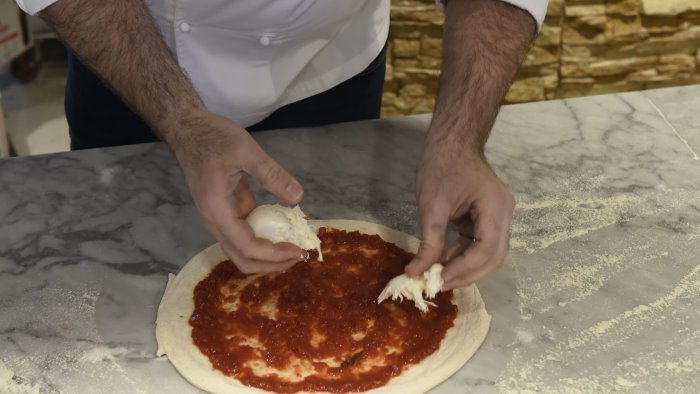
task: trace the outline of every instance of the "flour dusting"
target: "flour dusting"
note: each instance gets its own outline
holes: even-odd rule
[[[39,387],[27,382],[20,378],[15,376],[14,372],[11,370],[0,360],[0,393],[15,394],[40,394]]]
[[[3,319],[0,324],[2,330],[5,314],[14,327],[22,327],[10,334],[7,351],[3,350],[3,362],[0,366],[0,393],[32,394],[42,392],[70,392],[111,393],[117,388],[122,392],[141,392],[119,363],[118,358],[128,355],[128,350],[123,347],[104,344],[96,324],[96,305],[100,295],[100,289],[88,288],[45,287],[30,291],[28,295],[6,305],[3,310]]]
[[[97,363],[113,361],[118,357],[127,353],[127,349],[121,347],[111,348],[103,346],[99,346],[94,348],[93,348],[86,351],[79,357],[78,362],[81,363],[98,364]]]
[[[104,186],[110,186],[112,183],[116,173],[119,171],[119,167],[110,167],[104,169],[100,171],[99,176],[99,182]]]
[[[518,347],[497,383],[498,388],[505,392],[517,392],[532,391],[549,393],[630,391],[636,387],[651,387],[659,382],[671,382],[667,388],[669,392],[681,392],[692,386],[700,374],[700,355],[695,353],[699,331],[690,329],[688,325],[698,314],[697,308],[688,302],[700,299],[700,261],[666,292],[651,302],[637,305],[608,319],[602,320],[562,340],[551,343],[538,342],[538,346]],[[659,338],[666,330],[677,328],[681,335],[664,338],[664,348],[658,349],[646,344],[650,338]],[[616,367],[601,369],[597,360],[606,358],[620,359]],[[516,335],[519,339],[523,336],[517,328]],[[522,326],[528,327],[529,322],[525,321]],[[536,325],[529,324],[535,330]]]

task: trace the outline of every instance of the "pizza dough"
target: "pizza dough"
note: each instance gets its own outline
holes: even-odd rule
[[[213,267],[227,258],[217,244],[206,249],[190,260],[177,276],[170,275],[163,298],[159,307],[156,325],[156,336],[158,344],[158,356],[167,355],[169,360],[190,383],[211,393],[224,394],[268,393],[262,390],[244,385],[212,368],[209,359],[192,343],[189,319],[194,309],[193,292],[196,285],[207,276]],[[459,310],[454,326],[447,333],[439,350],[392,380],[386,385],[366,392],[374,394],[398,394],[423,393],[438,385],[460,369],[477,350],[485,338],[489,328],[490,318],[485,309],[483,301],[476,286],[472,285],[466,288],[455,290],[455,301]],[[378,235],[385,240],[415,254],[419,245],[419,240],[409,235],[369,222],[342,220],[310,221],[316,228],[327,227]]]

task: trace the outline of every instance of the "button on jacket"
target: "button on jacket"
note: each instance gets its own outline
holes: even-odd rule
[[[149,0],[147,3],[166,43],[174,53],[181,67],[187,74],[210,111],[230,118],[244,127],[257,123],[278,108],[329,89],[357,74],[367,67],[382,49],[388,36],[390,0]],[[540,25],[546,12],[547,0],[506,0],[511,3],[530,12]],[[35,14],[58,0],[17,0],[18,5],[28,13]]]

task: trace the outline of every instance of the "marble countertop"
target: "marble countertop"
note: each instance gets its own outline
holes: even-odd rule
[[[700,385],[700,106],[700,86],[687,87],[508,106],[502,109],[487,148],[491,163],[519,201],[512,230],[511,250],[506,266],[478,284],[493,319],[487,340],[471,361],[432,393],[533,391],[542,392],[695,392]],[[200,223],[177,164],[162,143],[0,160],[0,392],[33,393],[107,393],[196,392],[166,360],[155,356],[154,320],[168,273],[175,272],[196,253],[213,242]],[[303,207],[319,218],[364,219],[417,234],[417,217],[413,195],[414,178],[429,117],[416,116],[293,131],[285,130],[254,134],[263,147],[301,180],[307,190]],[[255,186],[260,203],[274,201]]]

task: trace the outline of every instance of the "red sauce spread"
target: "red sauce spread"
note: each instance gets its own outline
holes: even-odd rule
[[[377,297],[391,279],[401,274],[414,255],[382,240],[379,236],[323,228],[319,231],[324,257],[324,262],[318,262],[314,251],[309,261],[297,264],[286,272],[262,275],[244,275],[229,260],[221,262],[194,289],[195,308],[190,320],[194,344],[208,357],[214,368],[246,385],[277,393],[292,393],[300,391],[337,393],[368,390],[384,385],[392,378],[437,350],[448,329],[452,326],[458,309],[452,303],[453,292],[439,293],[433,301],[438,305],[423,314],[410,301],[377,303]]]

